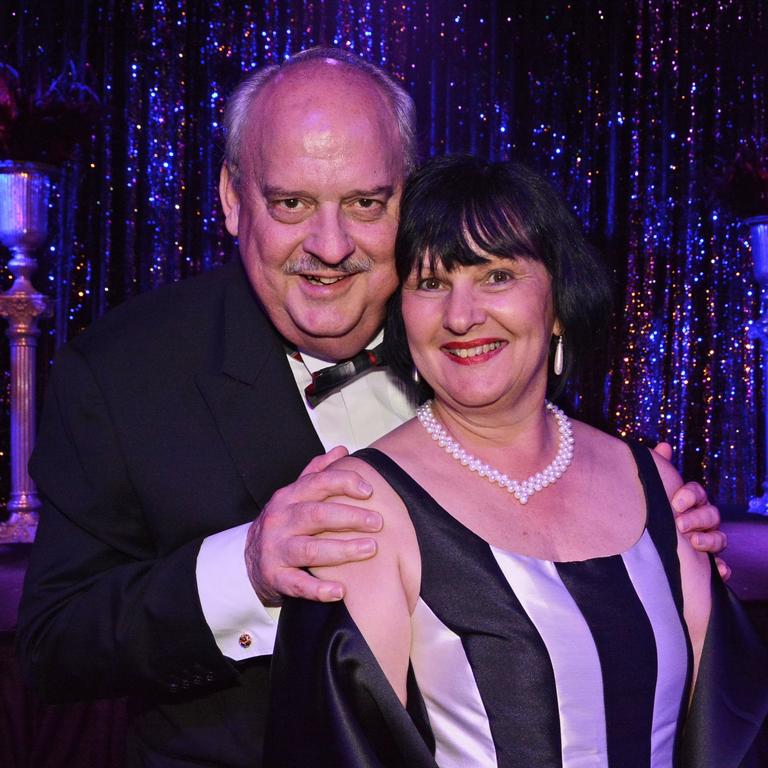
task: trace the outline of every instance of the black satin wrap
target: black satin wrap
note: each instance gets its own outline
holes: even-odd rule
[[[300,768],[304,766],[332,766],[340,768],[435,768],[434,744],[423,701],[409,670],[408,712],[402,706],[343,603],[322,604],[290,599],[282,610],[272,668],[272,695],[267,731],[264,765],[270,768]],[[712,559],[712,608],[693,698],[685,721],[676,768],[767,768],[766,755],[768,704],[768,652],[733,593],[722,583]],[[510,764],[530,767],[557,760],[559,756],[545,758],[539,733],[522,730],[512,738],[502,738],[502,744],[516,744]],[[444,556],[426,558],[422,574],[422,588],[435,567],[435,583],[427,592],[442,597],[451,578],[443,569],[456,561]],[[647,450],[636,450],[639,467],[645,466],[649,503],[666,505],[666,494]],[[493,581],[473,587],[478,601],[492,597],[499,620],[503,619],[504,594],[495,595]],[[501,685],[507,696],[506,706],[533,708],[541,697],[529,690],[526,705],[515,699],[518,692]],[[672,552],[665,566],[680,598],[679,567],[673,550],[658,545],[659,552]],[[484,674],[504,675],[496,664],[479,659],[477,667]],[[486,555],[488,547],[477,538],[480,548],[469,561],[475,564]],[[461,529],[461,548],[472,547],[476,538]],[[420,517],[414,517],[421,544],[430,539],[430,530],[418,530]],[[550,746],[558,741],[556,725],[544,740]],[[369,460],[372,448],[358,454]],[[478,620],[470,615],[468,622],[474,626]]]
[[[413,677],[409,671],[408,711],[404,710],[343,603],[329,605],[290,599],[283,608],[272,667],[272,695],[263,765],[269,768],[299,768],[306,766],[349,768],[435,768],[434,744],[422,700]],[[768,650],[757,635],[736,598],[722,582],[713,567],[712,611],[693,699],[683,733],[680,768],[765,768],[768,707]]]
[[[768,650],[751,625],[743,609],[734,595],[722,582],[713,563],[712,572],[712,608],[692,703],[684,726],[681,768],[766,768],[768,753]]]
[[[290,598],[282,609],[272,666],[272,691],[263,764],[266,768],[334,767],[339,768],[437,768],[433,755],[434,743],[422,699],[410,670],[408,682],[408,709],[403,707],[343,603],[323,604]]]

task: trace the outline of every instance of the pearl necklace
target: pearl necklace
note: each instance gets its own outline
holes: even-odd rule
[[[530,496],[557,481],[564,473],[572,461],[574,446],[574,441],[570,421],[563,411],[549,401],[545,401],[545,406],[548,411],[552,412],[558,424],[559,446],[555,459],[543,470],[522,481],[515,480],[465,451],[459,443],[452,438],[446,429],[432,412],[431,401],[427,402],[417,408],[416,415],[421,424],[436,442],[450,455],[469,470],[508,490],[521,504],[526,504]]]

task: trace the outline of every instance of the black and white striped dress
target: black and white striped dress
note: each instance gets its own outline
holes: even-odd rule
[[[647,499],[647,524],[641,538],[624,553],[576,562],[552,562],[504,551],[485,542],[452,517],[389,457],[372,448],[354,454],[374,467],[404,500],[414,524],[422,559],[421,595],[412,619],[413,638],[410,658],[436,741],[436,762],[443,768],[501,767],[508,768],[669,768],[675,764],[674,756],[690,681],[691,651],[682,616],[682,597],[673,518],[662,484],[648,450],[632,447]]]

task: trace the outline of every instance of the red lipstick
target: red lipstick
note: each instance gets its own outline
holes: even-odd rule
[[[464,341],[452,341],[442,345],[441,349],[452,362],[463,365],[474,365],[483,363],[495,356],[507,343],[504,339],[493,338],[481,338]],[[471,350],[475,353],[470,354]]]

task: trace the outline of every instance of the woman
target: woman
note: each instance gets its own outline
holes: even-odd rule
[[[562,383],[573,361],[594,346],[607,316],[607,282],[567,210],[543,180],[516,164],[489,164],[470,158],[432,160],[410,181],[404,193],[396,252],[400,289],[391,302],[386,334],[387,354],[394,370],[424,403],[414,419],[339,465],[359,472],[375,488],[369,504],[385,516],[376,558],[316,572],[346,585],[345,605],[331,608],[294,601],[284,609],[275,661],[275,700],[266,760],[273,765],[606,766],[674,766],[680,754],[682,726],[696,679],[711,607],[709,562],[677,534],[666,497],[682,482],[672,466],[655,455],[568,418],[545,397]],[[768,703],[757,694],[755,712]]]

